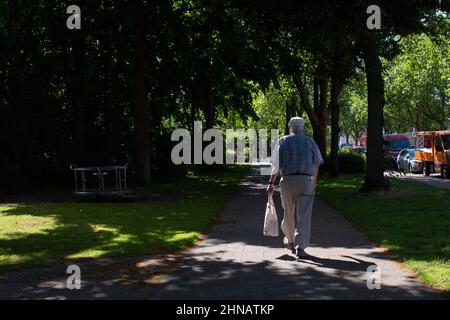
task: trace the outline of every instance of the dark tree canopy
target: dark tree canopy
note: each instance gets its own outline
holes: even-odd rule
[[[271,86],[280,87],[280,80],[285,78],[295,93],[289,97],[286,116],[306,113],[314,130],[314,137],[325,154],[329,120],[332,116],[332,153],[336,158],[339,133],[339,97],[348,79],[364,66],[367,74],[369,119],[368,126],[369,145],[367,187],[377,189],[383,184],[382,169],[378,162],[382,156],[381,145],[384,100],[381,57],[394,57],[398,52],[397,37],[425,31],[432,35],[442,33],[448,25],[435,18],[436,3],[432,1],[376,1],[382,9],[382,29],[373,31],[366,28],[368,1],[289,1],[185,0],[119,1],[110,0],[90,1],[0,1],[0,189],[8,192],[52,184],[64,185],[70,182],[68,168],[71,163],[86,164],[131,163],[133,182],[148,184],[155,180],[170,179],[184,170],[170,163],[170,134],[175,127],[191,128],[194,120],[203,121],[205,129],[216,126],[226,127],[230,113],[244,121],[257,118],[252,99],[255,92],[268,90]],[[81,30],[66,29],[66,8],[72,4],[80,5],[83,24]],[[448,12],[448,3],[442,0],[441,9]],[[331,170],[337,173],[339,169],[332,164]]]

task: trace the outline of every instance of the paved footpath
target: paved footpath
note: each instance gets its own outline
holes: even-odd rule
[[[390,174],[385,174],[385,175],[401,179],[413,181],[440,188],[445,189],[450,189],[450,180],[441,178],[439,174],[432,174],[429,176],[424,176],[421,174],[415,174],[409,173],[405,174],[394,173]]]
[[[262,233],[265,205],[267,198],[265,190],[267,177],[260,176],[255,169],[242,183],[240,191],[225,208],[220,221],[204,241],[179,263],[177,271],[168,277],[154,297],[162,299],[231,299],[432,299],[440,297],[437,292],[429,288],[385,254],[382,249],[373,245],[364,234],[358,231],[337,212],[317,199],[314,205],[312,225],[311,247],[306,250],[311,257],[304,260],[297,260],[291,252],[281,246],[282,236],[276,238],[264,237]],[[371,290],[367,289],[367,268],[372,265],[377,265],[381,271],[381,290]],[[282,212],[278,192],[275,197],[279,222],[281,222]]]
[[[158,285],[123,281],[123,276],[140,263],[135,261],[127,263],[110,275],[82,267],[83,273],[82,290],[67,290],[65,286],[66,275],[60,271],[58,277],[53,273],[33,270],[7,274],[0,277],[0,298],[75,299],[257,299],[434,299],[440,295],[415,278],[413,274],[403,268],[380,249],[372,244],[365,235],[357,231],[337,212],[316,199],[313,214],[311,247],[306,250],[312,257],[298,261],[291,252],[281,246],[282,237],[272,238],[262,236],[264,213],[267,196],[265,190],[267,177],[258,175],[258,170],[253,170],[241,183],[239,191],[226,206],[219,221],[198,245],[182,254],[171,267],[171,272],[161,277]],[[371,290],[367,289],[367,267],[377,265],[381,270],[381,290]],[[282,216],[278,192],[275,197],[280,223]],[[112,267],[107,260],[103,260],[102,271]]]

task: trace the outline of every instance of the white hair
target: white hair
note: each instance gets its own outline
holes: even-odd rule
[[[305,128],[305,124],[303,118],[299,117],[294,117],[292,118],[291,118],[288,125],[294,133],[303,133]]]

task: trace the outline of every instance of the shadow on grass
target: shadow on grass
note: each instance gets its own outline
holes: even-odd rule
[[[23,267],[66,260],[72,261],[84,258],[95,258],[107,256],[130,255],[141,253],[150,254],[175,251],[193,245],[214,218],[223,208],[224,204],[234,191],[240,179],[249,168],[236,168],[225,173],[221,172],[213,173],[209,176],[192,176],[175,185],[164,185],[159,188],[153,187],[154,191],[176,197],[168,201],[125,203],[95,202],[85,201],[66,203],[38,204],[29,204],[0,208],[0,224],[3,229],[0,233],[0,272]]]

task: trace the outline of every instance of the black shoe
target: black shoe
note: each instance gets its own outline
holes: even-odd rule
[[[286,237],[283,240],[283,246],[286,247],[286,248],[294,253],[295,251],[295,247],[294,243],[289,243]]]
[[[291,251],[294,251],[295,250],[294,243],[287,243],[286,246],[287,249]]]
[[[303,249],[297,248],[296,250],[296,254],[297,258],[302,259],[309,257],[308,256],[308,255]]]

